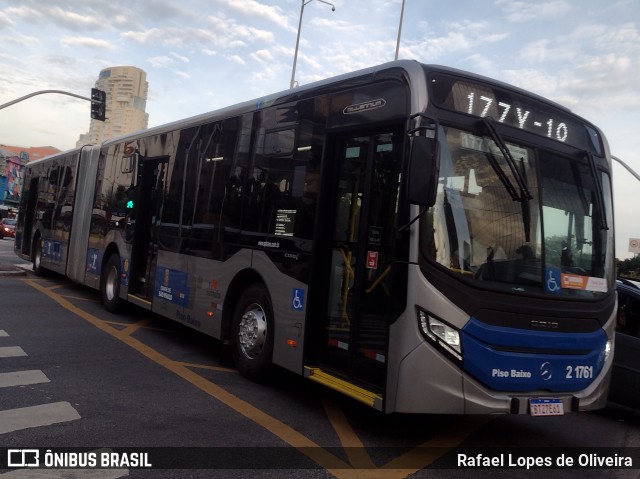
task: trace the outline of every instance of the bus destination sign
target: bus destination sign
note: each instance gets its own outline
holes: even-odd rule
[[[451,110],[479,117],[492,117],[495,121],[583,149],[591,149],[585,125],[570,117],[567,111],[508,90],[486,83],[482,83],[440,74],[434,74],[431,78],[431,85],[434,101],[438,106]]]

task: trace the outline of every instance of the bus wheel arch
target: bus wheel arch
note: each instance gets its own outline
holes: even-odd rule
[[[256,275],[249,275],[236,284],[240,286],[233,290],[235,302],[232,308],[230,341],[234,363],[240,374],[254,381],[260,381],[266,379],[271,368],[272,364],[274,337],[274,316],[272,303],[270,295],[263,281]]]
[[[223,307],[222,328],[221,339],[227,341],[232,339],[232,323],[235,310],[241,295],[246,290],[248,286],[254,283],[263,283],[261,276],[257,274],[254,270],[246,269],[239,272],[232,280],[226,292]]]
[[[108,311],[114,313],[120,309],[122,301],[120,299],[121,277],[121,261],[119,253],[116,248],[112,248],[105,251],[104,260],[101,270],[100,281],[101,300],[104,308]]]

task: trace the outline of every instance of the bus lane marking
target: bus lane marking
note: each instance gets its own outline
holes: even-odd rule
[[[333,428],[336,432],[343,448],[344,448],[350,463],[357,469],[366,469],[375,468],[374,464],[366,450],[362,442],[353,429],[345,416],[343,410],[339,408],[335,401],[328,399],[327,394],[322,394],[322,402],[327,416]]]
[[[147,326],[152,320],[148,318],[145,318],[128,325],[119,331],[121,334],[130,336],[137,331]]]
[[[383,474],[384,479],[403,479],[427,467],[458,446],[471,435],[495,418],[491,416],[471,416],[461,418],[446,431],[412,449],[381,466],[375,466],[361,441],[349,423],[342,410],[324,394],[323,404],[331,423],[339,437],[340,442],[354,468],[346,471],[329,471],[341,479],[379,478]]]
[[[101,321],[112,326],[116,329],[120,328],[121,331],[123,331],[129,327],[139,323],[135,321],[134,323],[114,320],[108,320],[106,319]],[[143,325],[136,329],[144,328],[148,330],[169,333],[173,333],[172,329],[154,326]],[[153,320],[149,318],[144,319],[139,321],[146,321],[150,322]]]
[[[193,371],[189,368],[198,368],[204,366],[175,361],[130,335],[127,328],[119,330],[95,316],[69,302],[66,298],[31,280],[24,280],[30,286],[51,298],[64,308],[83,319],[102,331],[119,340],[157,364],[172,372],[251,421],[262,427],[312,460],[338,479],[378,478],[384,475],[385,479],[402,479],[430,465],[452,449],[458,446],[467,438],[493,419],[491,416],[476,416],[464,417],[443,433],[383,465],[376,467],[343,414],[336,406],[325,406],[330,422],[336,431],[349,459],[349,464],[339,458],[298,431]]]
[[[183,362],[177,362],[177,363],[189,368],[195,368],[215,371],[236,374],[238,374],[238,371],[236,369],[228,368],[220,366],[216,366],[204,364],[200,364]]]

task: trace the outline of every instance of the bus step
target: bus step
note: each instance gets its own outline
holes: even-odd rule
[[[143,297],[132,294],[127,295],[127,300],[137,305],[146,309],[151,309],[152,305],[151,301]]]
[[[319,368],[304,366],[304,376],[314,381],[319,383],[359,401],[379,411],[382,411],[383,403],[383,396],[364,389],[337,377],[331,375]]]

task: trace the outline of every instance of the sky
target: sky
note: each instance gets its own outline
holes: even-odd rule
[[[287,89],[290,84],[302,0],[0,0],[0,105],[40,90],[62,90],[88,97],[101,69],[116,66],[135,66],[147,72],[149,126],[155,126]],[[534,92],[562,104],[603,129],[613,154],[640,174],[640,38],[640,7],[637,0],[405,0],[398,57],[458,68],[494,78]],[[300,85],[395,59],[403,0],[332,0],[335,9],[320,0],[305,0],[295,79]],[[62,95],[39,95],[0,111],[0,144],[29,147],[53,146],[62,150],[73,148],[80,134],[89,130],[89,102]],[[618,163],[614,163],[613,178],[616,231],[616,258],[625,259],[634,256],[629,251],[629,238],[640,238],[640,182]]]

